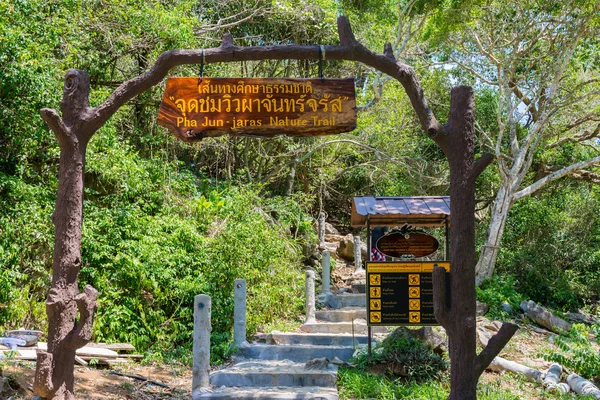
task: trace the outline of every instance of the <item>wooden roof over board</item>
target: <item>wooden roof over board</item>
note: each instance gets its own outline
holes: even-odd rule
[[[380,226],[396,226],[406,224],[422,227],[437,227],[444,226],[446,222],[450,220],[450,200],[449,196],[425,196],[391,197],[358,196],[354,198],[352,204],[351,227],[366,227],[368,217],[371,227]]]

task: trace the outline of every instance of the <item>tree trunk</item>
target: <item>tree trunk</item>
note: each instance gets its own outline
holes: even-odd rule
[[[485,280],[491,277],[494,271],[495,264],[506,222],[510,209],[514,202],[514,192],[513,194],[505,183],[500,188],[494,201],[492,209],[492,215],[486,241],[481,250],[479,260],[476,266],[476,285],[478,286]]]
[[[476,346],[476,301],[474,277],[475,255],[474,215],[475,205],[475,185],[468,177],[474,158],[474,108],[473,89],[464,87],[459,87],[452,90],[450,118],[447,127],[451,145],[447,153],[450,169],[451,224],[450,228],[451,272],[449,322],[446,327],[449,340],[449,350],[451,361],[451,390],[449,399],[456,400],[476,399],[476,389],[478,377],[475,372]]]
[[[62,122],[55,112],[46,109],[42,110],[42,116],[52,128],[59,142],[61,151],[60,159],[58,192],[55,210],[52,217],[55,225],[55,240],[53,264],[52,286],[46,302],[46,307],[48,318],[48,350],[38,352],[34,390],[40,397],[55,400],[75,400],[73,370],[76,349],[85,345],[91,338],[93,319],[96,306],[97,291],[88,285],[80,295],[78,287],[78,275],[81,265],[81,229],[83,217],[83,199],[85,156],[87,144],[91,135],[84,131],[76,132],[81,126],[79,113],[87,109],[87,96],[89,92],[89,77],[82,71],[69,70],[65,79],[65,91],[61,107],[64,113]]]
[[[517,329],[515,325],[507,324],[490,340],[485,350],[478,356],[476,352],[475,231],[475,180],[492,159],[491,155],[482,156],[476,163],[474,159],[474,93],[472,88],[461,86],[453,89],[451,95],[451,107],[449,120],[441,133],[432,137],[444,152],[449,161],[450,173],[450,205],[451,223],[450,230],[451,270],[450,294],[446,293],[445,272],[439,267],[434,268],[434,310],[436,318],[446,330],[449,342],[449,351],[451,362],[451,391],[448,400],[475,400],[477,383],[480,375],[489,363],[508,341]]]
[[[298,159],[294,159],[291,163],[290,166],[290,170],[287,177],[286,182],[286,184],[285,195],[290,197],[293,192],[294,183],[296,174],[296,170],[298,165]]]

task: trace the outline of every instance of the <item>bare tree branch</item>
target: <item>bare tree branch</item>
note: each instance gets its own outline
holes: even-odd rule
[[[220,47],[201,50],[173,50],[162,53],[149,71],[122,84],[100,105],[90,110],[91,117],[89,121],[91,128],[95,131],[105,122],[124,104],[132,98],[160,82],[172,68],[180,65],[254,60],[275,59],[319,59],[319,46],[290,45],[276,46],[255,46],[241,47],[233,45],[231,35],[225,35]],[[327,59],[358,61],[377,69],[398,80],[403,86],[420,121],[422,127],[430,136],[434,136],[441,132],[443,128],[436,119],[428,105],[424,94],[413,68],[401,62],[396,62],[383,54],[377,54],[369,50],[357,41],[352,32],[348,19],[341,15],[338,19],[339,46],[323,46]]]
[[[582,161],[578,163],[565,167],[541,179],[540,179],[533,184],[515,193],[514,196],[515,201],[527,196],[542,188],[542,187],[550,182],[554,181],[563,177],[571,173],[582,169],[595,164],[600,163],[600,156],[588,160]]]

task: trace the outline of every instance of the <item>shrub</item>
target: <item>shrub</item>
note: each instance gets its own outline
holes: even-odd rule
[[[593,342],[597,343],[597,339],[600,334],[600,325],[593,325],[589,327],[583,324],[572,324],[570,332],[564,332],[564,336],[554,336],[554,343],[561,352],[548,351],[542,355],[545,360],[549,361],[556,362],[569,369],[575,371],[582,376],[589,379],[594,379],[600,377],[600,354]],[[595,338],[592,342],[591,335]]]
[[[371,371],[382,372],[388,377],[411,381],[422,382],[433,380],[439,378],[442,373],[447,369],[447,363],[445,359],[436,354],[421,341],[412,337],[403,330],[397,330],[383,341],[374,347],[371,361],[369,361],[365,351],[361,352],[356,359],[358,368],[364,371]]]
[[[477,287],[477,299],[490,307],[489,314],[491,318],[504,320],[517,315],[519,311],[521,302],[524,298],[516,289],[517,283],[514,277],[509,275],[505,276],[494,275],[493,277],[485,281],[481,287]],[[509,304],[512,310],[511,312],[507,312],[502,306],[503,302]]]

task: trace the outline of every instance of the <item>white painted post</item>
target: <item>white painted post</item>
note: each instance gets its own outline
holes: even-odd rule
[[[234,341],[237,346],[242,346],[246,341],[246,320],[247,316],[246,305],[246,281],[243,279],[236,279],[234,283]]]
[[[330,294],[330,278],[331,270],[330,255],[330,251],[324,250],[322,253],[322,294]]]
[[[307,270],[306,273],[306,318],[305,323],[311,323],[316,321],[315,312],[315,275],[313,270]]]
[[[325,237],[325,214],[326,213],[322,212],[319,214],[318,225],[318,238],[319,244],[320,246],[324,244],[325,240],[324,235]]]
[[[361,241],[360,236],[354,236],[354,254],[355,268],[355,272],[359,272],[362,268],[361,251]]]
[[[212,330],[211,325],[211,297],[207,295],[201,294],[194,297],[194,325],[193,348],[193,370],[192,397],[194,398],[204,391],[204,389],[209,387],[210,360],[210,334]]]

